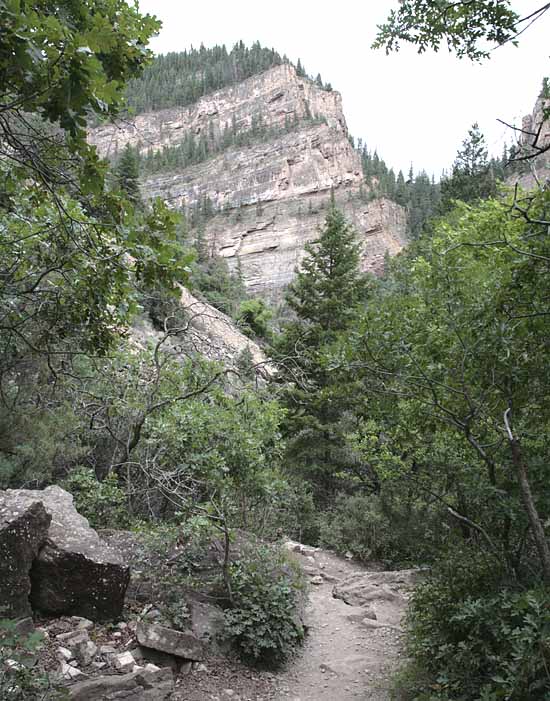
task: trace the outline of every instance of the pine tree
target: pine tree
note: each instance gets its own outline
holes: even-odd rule
[[[403,173],[400,169],[397,177],[396,184],[395,201],[400,205],[406,208],[408,201],[408,194]]]
[[[297,62],[296,69],[296,73],[298,77],[306,77],[306,72],[301,62],[301,61],[299,57]]]
[[[130,201],[135,204],[141,203],[141,196],[139,186],[139,157],[137,151],[127,143],[114,170],[115,179],[121,190],[123,190]]]
[[[473,202],[480,199],[485,199],[495,194],[496,190],[496,182],[488,158],[488,153],[484,137],[477,123],[474,123],[456,156],[450,177],[441,180],[441,208],[444,213],[452,208],[453,200],[461,200],[465,202]]]
[[[306,257],[294,281],[289,287],[286,300],[297,319],[288,323],[278,341],[276,351],[284,361],[282,376],[292,383],[287,388],[284,400],[288,410],[285,432],[287,437],[287,465],[311,482],[318,499],[322,501],[336,490],[341,476],[351,469],[344,419],[350,406],[348,384],[337,377],[329,365],[330,351],[334,344],[349,331],[357,317],[359,305],[366,295],[365,279],[359,268],[359,247],[355,239],[355,233],[332,202],[318,241],[306,245]]]
[[[354,230],[347,224],[343,215],[332,203],[318,241],[305,245],[306,256],[300,270],[287,292],[287,301],[290,307],[304,324],[318,326],[323,333],[329,333],[346,328],[364,289],[364,279],[359,269],[359,248]]]

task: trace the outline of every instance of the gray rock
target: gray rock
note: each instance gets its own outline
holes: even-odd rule
[[[76,667],[70,665],[65,662],[61,662],[60,671],[61,677],[66,680],[71,680],[76,678],[82,675],[82,672]]]
[[[318,549],[313,547],[307,546],[302,545],[301,550],[300,549],[301,554],[307,557],[312,557],[314,558],[316,553],[318,552]]]
[[[180,674],[183,675],[187,675],[191,673],[192,671],[192,667],[193,663],[190,661],[186,661],[188,662],[183,662],[180,668]]]
[[[75,656],[82,666],[88,666],[92,661],[97,653],[97,646],[94,642],[90,640],[86,640],[78,643],[75,648]]]
[[[56,615],[78,615],[94,621],[112,620],[120,617],[130,574],[119,553],[106,545],[89,525],[88,521],[77,512],[73,504],[73,498],[69,493],[57,486],[52,486],[42,490],[8,490],[2,493],[5,504],[18,504],[28,508],[40,501],[51,520],[46,538],[33,563],[30,575],[32,584],[30,600],[33,609]]]
[[[30,570],[39,550],[46,538],[51,519],[40,499],[19,498],[16,493],[10,490],[0,492],[0,601],[3,608],[0,616],[13,619],[31,615],[29,599],[31,588]]]
[[[334,584],[339,582],[338,578],[323,571],[321,573],[320,571],[320,576],[326,581]]]
[[[136,661],[131,653],[128,651],[115,655],[112,659],[112,663],[117,670],[125,672],[132,671]]]
[[[78,629],[85,630],[87,630],[93,627],[94,623],[86,618],[78,617],[73,617],[73,618],[77,624]]]
[[[201,640],[211,648],[218,652],[223,652],[228,650],[230,646],[229,641],[223,639],[223,633],[225,625],[225,621],[223,612],[221,608],[205,602],[193,600],[188,600],[188,606],[190,611],[191,625],[191,630],[194,635]]]
[[[89,639],[87,631],[77,629],[56,635],[56,639],[64,642],[68,644],[71,640],[75,645],[79,642],[85,641]]]
[[[140,645],[186,659],[197,661],[203,660],[205,652],[203,642],[197,638],[194,634],[186,632],[182,632],[157,624],[150,624],[143,622],[139,622],[137,629],[137,638]]]
[[[376,601],[399,602],[404,600],[404,594],[421,576],[423,572],[416,570],[402,570],[400,571],[372,572],[363,572],[352,575],[334,587],[333,596],[352,606],[364,606]]]
[[[365,618],[373,620],[377,620],[377,615],[375,610],[373,606],[369,606],[365,608],[364,614]]]
[[[117,650],[114,646],[110,645],[101,645],[99,648],[99,653],[102,655],[107,655],[114,654],[118,651]]]
[[[76,630],[72,636],[67,640],[67,644],[69,644],[73,646],[77,646],[90,641],[89,635],[86,630]]]
[[[72,685],[68,691],[68,698],[72,701],[113,701],[117,699],[124,699],[124,701],[163,701],[169,699],[174,689],[174,679],[171,669],[152,670],[148,668],[123,675],[118,674],[100,677]]]
[[[74,656],[72,651],[70,649],[63,647],[59,647],[57,650],[57,656],[60,661],[68,662],[73,659]]]
[[[140,663],[143,664],[143,662],[151,663],[160,668],[169,667],[175,673],[179,673],[183,662],[182,658],[176,657],[173,655],[154,649],[140,646],[138,649],[141,656],[140,659]]]

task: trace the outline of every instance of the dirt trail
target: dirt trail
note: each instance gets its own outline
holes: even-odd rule
[[[274,697],[275,701],[347,701],[353,699],[376,701],[388,701],[390,697],[390,684],[399,663],[402,646],[401,620],[406,609],[411,573],[383,573],[369,572],[355,563],[322,550],[289,543],[289,548],[295,551],[312,582],[312,589],[307,610],[308,637],[302,653],[290,663],[287,669],[277,675],[277,691]],[[332,595],[335,584],[337,594],[344,597],[350,604]]]
[[[345,559],[323,550],[289,542],[286,546],[295,554],[311,582],[309,602],[306,611],[306,620],[309,630],[303,650],[281,671],[271,673],[247,668],[235,660],[225,658],[209,660],[187,676],[180,677],[172,701],[351,701],[389,701],[392,680],[402,658],[402,632],[400,626],[415,575],[413,571],[389,572],[368,570],[352,560]]]

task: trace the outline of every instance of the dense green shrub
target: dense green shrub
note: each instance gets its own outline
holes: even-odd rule
[[[409,563],[430,563],[436,548],[440,546],[441,538],[436,535],[441,532],[440,521],[434,524],[435,514],[421,508],[412,501],[393,495],[391,500],[383,496],[372,494],[359,494],[353,495],[339,494],[331,509],[319,515],[319,544],[341,553],[350,552],[357,558],[365,561],[370,559],[383,560],[396,565],[405,565]]]
[[[320,516],[320,544],[341,553],[348,551],[358,558],[364,560],[375,558],[388,558],[392,552],[393,546],[393,534],[389,523],[380,508],[378,497],[371,495],[351,495],[339,494],[333,508]]]
[[[259,546],[247,549],[240,559],[232,564],[230,571],[232,607],[226,611],[225,618],[227,635],[246,659],[271,666],[283,663],[304,639],[304,628],[299,613],[305,585],[296,566],[281,549],[267,546]]]
[[[422,701],[448,701],[478,699],[485,701],[540,701],[550,698],[550,598],[547,590],[535,588],[520,592],[497,588],[503,573],[492,558],[464,550],[449,557],[429,580],[416,589],[409,616],[409,652],[414,662],[413,672],[404,684],[412,698]]]
[[[263,338],[268,338],[270,331],[269,323],[273,315],[272,311],[265,301],[259,298],[254,298],[245,300],[240,303],[238,312],[237,319],[244,333],[250,336],[255,336]]]
[[[120,487],[117,475],[113,471],[102,481],[97,480],[93,470],[82,467],[71,473],[62,485],[73,495],[75,506],[79,513],[89,520],[91,526],[99,528],[123,527],[128,525],[129,519],[127,508],[127,496]]]

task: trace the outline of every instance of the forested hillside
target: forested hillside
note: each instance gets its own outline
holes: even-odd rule
[[[249,48],[241,41],[228,50],[225,45],[206,48],[202,45],[199,49],[191,49],[180,52],[157,56],[138,78],[129,81],[126,91],[127,104],[130,110],[134,114],[177,106],[186,106],[195,102],[202,96],[227,86],[235,84],[277,65],[291,62],[286,56],[281,56],[276,50],[262,47],[258,41]],[[306,72],[299,58],[295,67],[299,76],[306,77]],[[317,84],[324,87],[319,75],[316,80]]]
[[[544,181],[527,191],[506,189],[502,182],[509,157],[490,158],[480,129],[473,124],[439,184],[423,171],[397,174],[361,142],[356,147],[370,191],[360,197],[387,196],[408,209],[411,240],[378,277],[361,271],[361,241],[339,206],[338,188],[329,189],[319,234],[305,245],[305,256],[277,310],[247,294],[239,271],[211,253],[203,225],[215,215],[207,197],[185,216],[159,199],[143,197],[139,170],[162,171],[164,162],[198,163],[214,154],[214,139],[144,155],[128,146],[110,163],[86,139],[91,121],[126,114],[125,93],[136,112],[187,103],[287,59],[258,45],[194,50],[153,59],[147,45],[159,24],[122,0],[46,4],[0,3],[2,42],[0,63],[0,349],[0,505],[3,520],[13,490],[63,486],[93,527],[122,543],[121,554],[133,561],[134,614],[186,636],[192,621],[192,605],[215,607],[222,640],[248,664],[277,668],[288,662],[304,640],[305,573],[282,545],[287,538],[330,549],[356,564],[390,571],[407,566],[421,579],[410,601],[403,669],[392,685],[409,701],[548,701],[550,690],[550,373],[550,190]],[[402,2],[380,31],[377,44],[393,49],[398,39],[426,48],[446,39],[454,51],[482,60],[485,43],[513,38],[519,18],[506,2],[444,2],[448,23],[438,23],[431,3]],[[8,610],[0,626],[0,698],[17,700],[60,699],[59,649],[28,666],[29,652],[50,643],[39,632],[28,637]],[[255,361],[247,347],[234,359],[207,358],[209,313],[194,303],[182,304],[182,287],[189,288],[232,317],[245,334],[262,344],[268,359]],[[13,531],[2,519],[0,531],[0,590],[10,581]],[[548,80],[540,93],[539,135],[550,117]],[[203,648],[187,669],[188,679],[216,677],[200,662]],[[515,160],[547,154],[550,142],[515,152]],[[42,624],[45,613],[30,596],[30,560],[25,605]],[[130,642],[129,626],[123,621],[113,635]],[[140,560],[135,544],[147,546],[150,560]],[[364,610],[374,636],[376,612]],[[77,626],[70,609],[61,627]],[[228,143],[249,136],[228,130]],[[262,138],[262,125],[255,122],[251,138]],[[119,679],[129,670],[119,666],[110,675]],[[264,226],[263,203],[253,205]],[[384,588],[388,602],[402,596]],[[280,132],[294,134],[292,121]]]

